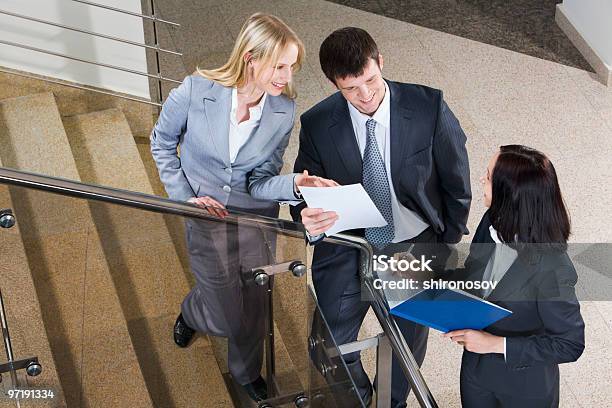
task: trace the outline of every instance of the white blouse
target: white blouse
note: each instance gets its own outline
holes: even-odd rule
[[[233,87],[232,94],[232,100],[230,117],[229,136],[229,148],[230,160],[232,164],[235,162],[238,153],[258,127],[260,122],[261,117],[267,94],[265,92],[257,105],[249,108],[249,119],[240,123],[237,122],[236,113],[238,105],[237,94],[237,89]]]
[[[503,278],[518,256],[517,251],[501,241],[498,236],[497,232],[491,225],[489,229],[491,237],[495,243],[495,249],[487,264],[483,277],[483,281],[499,282]],[[488,286],[483,291],[482,295],[485,299],[490,295],[492,288]]]

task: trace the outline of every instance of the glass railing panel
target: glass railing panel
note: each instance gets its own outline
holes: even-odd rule
[[[308,264],[306,256],[306,244],[304,238],[296,238],[285,236],[278,236],[276,249],[277,259],[282,259],[287,262],[295,263],[290,272],[275,275],[273,290],[273,308],[276,336],[283,340],[275,343],[275,354],[278,359],[284,359],[286,364],[276,364],[276,377],[279,386],[289,392],[298,393],[303,392],[308,384],[305,374],[308,359],[307,354],[307,328],[305,324],[307,317],[306,299],[307,295],[306,286],[307,279],[306,268]],[[295,259],[295,254],[301,254],[301,259]]]
[[[67,400],[87,398],[98,402],[104,391],[114,385],[97,379],[100,366],[109,373],[131,371],[144,392],[141,397],[157,406],[190,406],[196,395],[206,405],[216,399],[221,404],[249,405],[248,396],[235,380],[239,373],[230,368],[228,332],[247,332],[249,339],[274,339],[271,353],[264,341],[263,351],[258,353],[260,372],[270,385],[268,402],[274,406],[292,405],[299,396],[310,397],[311,403],[327,393],[336,402],[348,398],[342,393],[352,393],[350,371],[343,372],[340,354],[332,348],[317,356],[308,350],[314,327],[322,326],[308,295],[304,265],[309,265],[302,226],[283,220],[262,217],[233,207],[226,218],[208,216],[206,212],[184,204],[168,201],[162,203],[181,207],[184,215],[157,212],[95,200],[87,200],[11,185],[7,190],[19,224],[28,264],[45,321],[45,327],[62,382]],[[409,244],[374,253],[372,271],[361,263],[369,288],[362,288],[362,301],[382,304],[386,311],[379,316],[396,321],[389,313],[391,308],[409,298],[418,288],[384,288],[370,292],[374,280],[400,282],[407,279],[422,282],[438,279],[440,270],[462,265],[470,248],[459,246],[453,251],[446,245]],[[206,326],[203,330],[199,320],[191,323],[212,336],[200,335],[185,349],[177,347],[172,340],[172,328],[186,296],[195,288],[210,291],[193,303],[193,314],[200,314]],[[605,251],[592,246],[567,250],[580,273],[605,270]],[[406,272],[380,267],[381,253],[397,260],[396,266],[411,265]],[[127,356],[117,351],[105,360],[93,350],[127,350]],[[320,364],[323,357],[335,363],[324,367]],[[328,239],[326,245],[341,245],[336,240]],[[214,273],[194,274],[194,268]],[[440,274],[443,280],[450,281],[446,271]],[[429,382],[430,370],[425,369],[424,376]],[[157,198],[136,194],[143,200]],[[366,254],[354,247],[356,256]],[[211,318],[210,313],[216,306],[218,312]],[[325,389],[317,395],[313,389]],[[125,397],[139,396],[136,392]]]
[[[366,407],[363,402],[352,379],[343,357],[317,302],[314,289],[310,289],[308,299],[310,333],[309,338],[310,361],[309,368],[309,395],[310,407]]]
[[[161,213],[99,201],[86,200],[13,185],[7,189],[17,221],[35,291],[31,300],[40,307],[59,382],[69,406],[85,400],[91,404],[124,405],[139,401],[135,406],[186,407],[191,406],[231,406],[242,388],[236,385],[259,373],[271,384],[269,398],[294,397],[305,394],[307,385],[303,373],[307,360],[306,293],[306,245],[299,225],[276,219],[267,219],[231,209],[229,216],[223,218],[204,216],[200,218]],[[190,315],[185,319],[200,331],[187,349],[173,343],[173,327],[180,310]],[[274,353],[267,353],[265,341],[274,332]],[[269,361],[273,361],[275,379],[267,378]],[[255,278],[254,272],[266,274],[267,279]],[[234,351],[226,368],[228,348]],[[240,339],[228,346],[227,338]],[[195,214],[204,212],[190,207]]]

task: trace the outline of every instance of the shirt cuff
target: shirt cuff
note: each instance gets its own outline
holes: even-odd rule
[[[310,244],[312,245],[318,242],[325,237],[325,233],[320,234],[315,236],[312,236],[307,230],[306,232],[306,236]]]
[[[286,205],[295,206],[299,205],[304,201],[302,200],[284,200],[282,201],[278,201],[279,204],[286,206]]]
[[[295,178],[296,178],[298,174],[295,174],[294,178],[293,179],[293,190],[295,198],[299,199],[300,201],[302,198],[302,196],[300,192],[298,191],[297,186],[295,182]]]
[[[504,342],[504,346],[503,350],[504,360],[506,363],[506,337],[503,338]]]
[[[299,205],[303,202],[302,195],[297,191],[297,187],[295,183],[295,178],[298,174],[299,173],[295,173],[293,176],[292,181],[292,187],[293,195],[295,199],[279,200],[277,200],[280,204],[286,206],[286,205],[295,206]]]

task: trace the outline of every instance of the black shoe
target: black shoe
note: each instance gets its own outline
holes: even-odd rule
[[[405,408],[407,407],[407,403],[405,402],[400,402],[402,403],[395,401],[397,400],[392,399],[391,402],[391,407],[394,408]]]
[[[257,402],[265,400],[268,398],[267,389],[267,385],[264,379],[261,376],[251,383],[244,385],[242,385],[243,389],[247,392],[249,396],[253,401]]]
[[[183,348],[187,347],[195,334],[195,330],[189,327],[184,320],[181,313],[179,314],[175,323],[173,331],[175,344],[176,343],[179,347]]]
[[[350,391],[352,400],[356,399],[357,392],[359,393],[362,401],[366,407],[370,407],[372,403],[373,387],[362,365],[360,359],[352,362],[347,363],[348,374],[352,380],[351,384],[355,384],[355,387],[351,387]]]

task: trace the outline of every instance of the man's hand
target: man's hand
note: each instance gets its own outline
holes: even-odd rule
[[[335,212],[331,211],[323,211],[323,209],[305,207],[301,212],[302,223],[303,223],[306,229],[311,236],[317,236],[327,231],[339,218]]]
[[[307,170],[303,170],[305,171],[295,177],[295,188],[299,193],[299,187],[330,187],[339,186],[338,182],[328,179],[309,175]]]
[[[205,209],[212,215],[222,218],[226,217],[229,213],[224,206],[216,200],[212,198],[207,196],[201,197],[194,197],[189,199],[188,202]]]
[[[457,330],[445,333],[443,336],[449,338],[453,341],[463,346],[468,351],[480,354],[493,353],[504,353],[504,338],[502,337],[493,335],[484,331],[468,329],[461,330]]]

